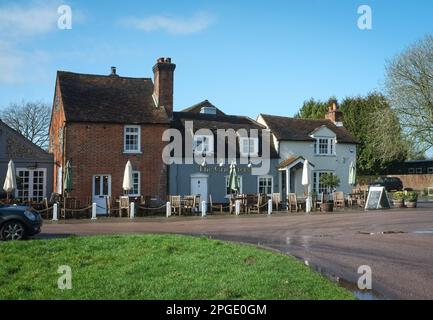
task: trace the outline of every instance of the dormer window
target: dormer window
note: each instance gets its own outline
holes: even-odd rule
[[[335,155],[335,140],[334,138],[330,138],[318,137],[317,139],[316,137],[315,148],[315,154],[318,155]]]
[[[141,151],[141,141],[140,126],[134,125],[128,125],[124,127],[124,152],[127,153],[140,153]]]
[[[240,138],[240,149],[241,155],[245,157],[250,156],[257,156],[258,154],[258,138]]]
[[[194,138],[194,142],[193,149],[195,153],[200,154],[209,154],[213,152],[213,136],[207,135],[195,135]]]

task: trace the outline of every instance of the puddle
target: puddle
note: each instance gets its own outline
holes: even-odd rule
[[[408,232],[400,231],[391,231],[373,232],[368,232],[358,231],[358,234],[365,235],[381,235],[398,234],[404,234]]]
[[[357,299],[362,300],[386,300],[385,296],[373,290],[360,290],[357,285],[351,282],[337,276],[333,275],[323,268],[312,264],[310,262],[299,257],[295,257],[301,260],[314,271],[321,274],[330,280],[334,282],[338,283],[338,285],[353,293]]]
[[[429,229],[431,230],[422,230],[410,232],[413,234],[433,234],[433,229]]]

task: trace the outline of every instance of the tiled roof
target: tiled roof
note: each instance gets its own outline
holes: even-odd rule
[[[152,97],[153,91],[153,84],[151,79],[145,78],[134,78],[122,77],[115,75],[106,76],[82,74],[60,71],[57,74],[65,113],[66,121],[79,122],[127,123],[130,124],[153,123],[161,123],[168,124],[169,120],[164,108],[156,108]]]
[[[288,158],[279,163],[280,164],[276,167],[279,169],[285,168],[289,166],[299,160],[305,160],[305,158],[301,156],[289,156]],[[314,166],[310,161],[309,163],[310,165],[314,167]]]
[[[323,126],[325,126],[336,134],[337,139],[339,143],[357,144],[358,142],[349,132],[348,130],[343,127],[337,127],[332,121],[323,119],[323,120],[300,119],[262,114],[260,116],[264,119],[269,128],[278,140],[295,141],[315,141],[310,135],[317,129]]]
[[[194,131],[201,129],[208,129],[212,131],[214,135],[215,149],[216,151],[216,138],[218,129],[232,129],[236,131],[240,129],[246,129],[248,133],[252,129],[259,129],[259,154],[261,154],[261,132],[265,127],[249,117],[243,116],[226,115],[222,112],[215,115],[197,113],[195,109],[187,108],[191,111],[183,112],[174,112],[173,117],[173,127],[179,129],[184,135],[185,129],[185,121],[192,121]],[[271,138],[270,155],[271,158],[279,158]]]
[[[205,100],[201,102],[183,110],[180,112],[199,113],[200,113],[202,108],[205,107],[209,108],[210,107],[215,108],[216,110],[216,114],[219,115],[225,115],[225,113],[220,110],[207,100]]]

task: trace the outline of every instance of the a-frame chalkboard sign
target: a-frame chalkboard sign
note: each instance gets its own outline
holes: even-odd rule
[[[390,209],[390,203],[388,198],[387,193],[384,187],[370,187],[369,190],[367,200],[365,206],[365,210]]]

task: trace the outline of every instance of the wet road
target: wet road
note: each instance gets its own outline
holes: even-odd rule
[[[369,212],[299,215],[278,214],[270,216],[257,215],[234,217],[220,217],[216,216],[203,218],[194,217],[165,219],[161,218],[137,219],[134,223],[124,219],[101,219],[96,222],[82,221],[51,223],[46,223],[43,228],[43,232],[39,237],[56,237],[70,234],[85,235],[129,233],[172,233],[210,236],[214,238],[254,244],[278,250],[308,262],[310,266],[315,266],[328,275],[356,283],[358,279],[358,266],[367,265],[372,269],[373,289],[388,299],[433,299],[433,208],[426,207],[413,210],[396,210]]]

